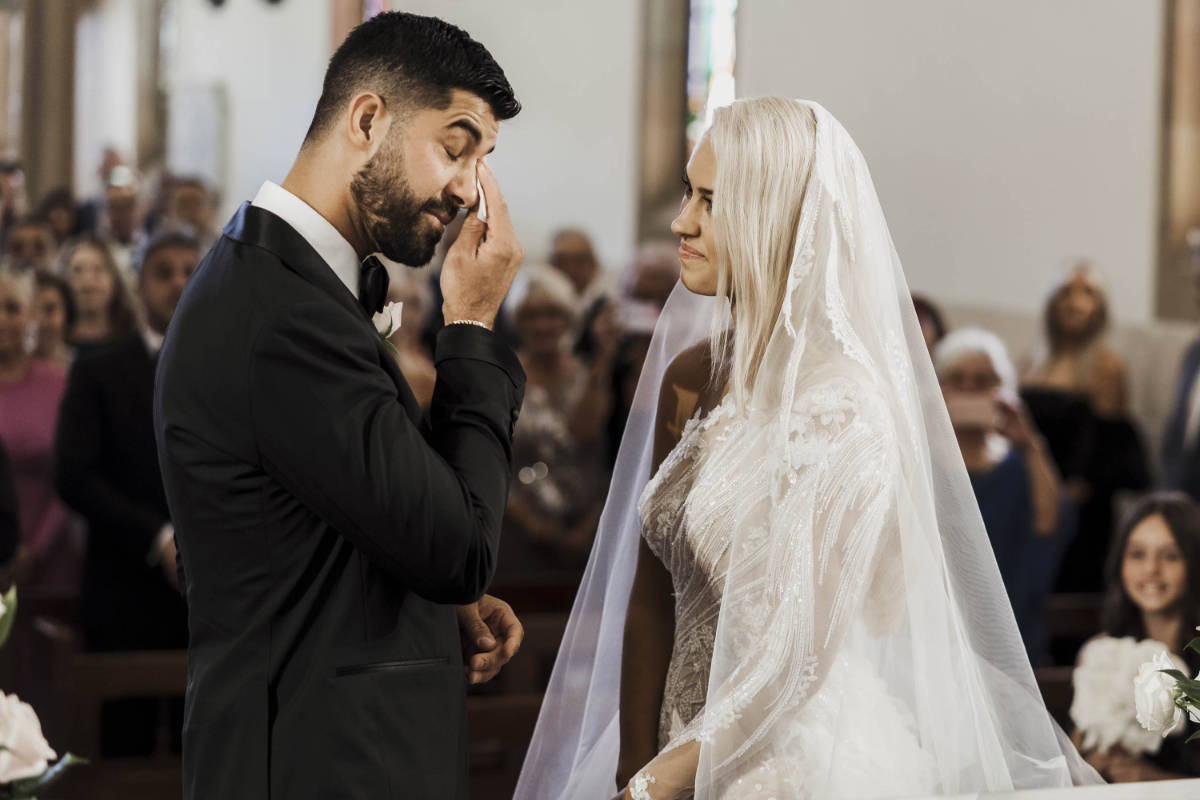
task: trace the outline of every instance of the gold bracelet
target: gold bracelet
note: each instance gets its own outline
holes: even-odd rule
[[[483,328],[491,331],[493,327],[477,320],[464,319],[450,321],[447,325],[471,325]]]

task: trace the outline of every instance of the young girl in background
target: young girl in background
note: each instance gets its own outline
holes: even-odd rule
[[[1196,626],[1200,621],[1200,509],[1183,493],[1161,492],[1144,497],[1130,512],[1119,531],[1108,563],[1106,592],[1101,633],[1081,650],[1075,676],[1076,698],[1070,713],[1078,726],[1076,742],[1083,742],[1084,757],[1111,782],[1125,782],[1181,778],[1200,775],[1200,752],[1183,742],[1197,727],[1190,722],[1185,730],[1161,741],[1157,751],[1132,752],[1125,746],[1087,748],[1085,716],[1091,716],[1096,703],[1089,697],[1094,685],[1112,686],[1114,692],[1128,691],[1129,716],[1133,715],[1132,690],[1116,671],[1138,667],[1114,656],[1119,640],[1160,643],[1187,665],[1187,673],[1193,675],[1200,669],[1200,655],[1183,648],[1197,634]]]

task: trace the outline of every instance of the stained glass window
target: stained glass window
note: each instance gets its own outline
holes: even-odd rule
[[[687,93],[687,138],[689,151],[711,123],[714,109],[732,102],[735,97],[734,64],[735,56],[735,19],[738,0],[691,0],[688,40]]]

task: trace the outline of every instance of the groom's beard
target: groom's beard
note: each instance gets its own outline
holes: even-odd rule
[[[382,146],[380,150],[352,179],[350,190],[364,227],[383,255],[391,260],[415,267],[427,264],[432,258],[442,234],[430,219],[424,218],[424,212],[457,214],[457,206],[443,198],[423,201],[416,197],[404,175],[404,165],[399,136],[394,136]]]

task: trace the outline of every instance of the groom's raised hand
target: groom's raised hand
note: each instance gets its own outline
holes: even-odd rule
[[[458,607],[458,618],[463,647],[464,667],[470,684],[484,683],[494,678],[519,650],[524,636],[523,627],[508,604],[490,595],[484,595],[477,603]]]
[[[458,237],[447,253],[440,279],[444,299],[443,313],[446,324],[467,320],[478,322],[490,328],[524,257],[524,252],[511,222],[507,205],[492,171],[484,161],[480,160],[477,175],[488,205],[487,223],[478,219],[478,200],[466,218]]]

